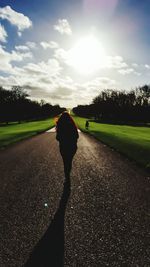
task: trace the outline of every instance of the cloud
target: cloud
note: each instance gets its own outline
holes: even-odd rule
[[[35,49],[37,46],[35,42],[28,41],[27,43],[26,41],[26,46],[27,46],[31,49]]]
[[[117,69],[129,67],[128,66],[126,62],[125,63],[123,57],[119,56],[108,56],[108,60],[106,61],[108,61],[107,66],[108,68],[112,68]]]
[[[106,56],[105,60],[105,64],[103,66],[100,61],[100,68],[118,69],[127,68],[128,66],[128,64],[124,61],[123,57],[116,55],[118,56]],[[70,50],[64,50],[63,48],[59,48],[55,50],[54,56],[61,61],[67,64],[68,65],[73,65],[71,64],[70,55]]]
[[[22,36],[22,32],[20,31],[18,31],[18,36],[21,37]]]
[[[129,68],[127,69],[122,69],[118,70],[119,73],[123,75],[132,74],[130,73],[135,73],[133,68]]]
[[[33,45],[35,44],[31,42],[31,45],[30,42],[27,42],[26,45],[19,45],[17,46],[16,44],[15,49],[17,51],[12,51],[18,54],[17,55],[21,57],[21,60],[19,61],[24,61],[22,60],[26,58],[30,59],[34,56],[33,55],[31,51],[29,50],[34,49],[32,48],[37,46]]]
[[[6,42],[7,37],[7,33],[4,27],[0,24],[0,42]]]
[[[64,106],[75,106],[78,104],[83,104],[90,103],[95,96],[103,89],[108,88],[114,88],[116,85],[116,81],[107,77],[98,77],[94,79],[87,82],[77,82],[73,80],[70,76],[65,76],[61,67],[58,60],[51,58],[47,61],[42,61],[38,63],[28,63],[21,67],[16,67],[12,68],[10,72],[10,76],[6,77],[0,76],[0,83],[6,87],[10,87],[13,85],[18,85],[22,86],[26,88],[31,98],[39,100],[44,99],[54,104],[58,103]]]
[[[21,61],[26,58],[31,59],[32,59],[33,56],[31,52],[24,52],[20,51],[18,54],[18,57],[20,55],[21,56],[21,60],[19,61]]]
[[[62,100],[71,100],[71,95],[72,97],[73,92],[71,88],[67,88],[65,85],[65,87],[61,85],[62,86],[58,86],[53,92],[52,91],[50,95],[51,99]]]
[[[0,76],[0,86],[5,87],[3,88],[9,89],[13,86],[11,85],[18,85],[18,83],[14,76],[11,75],[7,77]]]
[[[20,46],[15,46],[15,49],[18,51],[29,51],[29,47],[28,47],[24,45],[18,45]]]
[[[11,62],[14,61],[21,61],[21,59],[20,55],[19,55],[14,51],[13,51],[10,53],[4,50],[4,48],[0,46],[0,59],[1,57],[0,64],[0,71],[10,71],[12,69]]]
[[[111,69],[115,69],[120,71],[118,72],[125,75],[131,73],[133,71],[136,75],[136,72],[134,72],[134,69],[128,68],[128,64],[124,61],[123,57],[116,55],[118,56],[106,56],[104,64],[100,64],[102,63],[98,61],[97,64],[98,69],[106,69],[104,70]],[[55,50],[54,57],[60,61],[62,63],[64,63],[69,66],[74,67],[74,61],[73,63],[71,59],[70,61],[70,50],[64,50],[63,48],[59,48]],[[81,63],[82,65],[82,62]],[[77,70],[78,72],[78,69]],[[138,73],[137,74],[138,76]]]
[[[134,74],[138,76],[141,76],[142,74],[143,73],[137,72],[134,71]]]
[[[107,77],[98,77],[90,81],[83,84],[84,87],[88,89],[88,91],[97,92],[101,89],[106,89],[114,87],[116,85],[116,81],[113,79],[111,79]]]
[[[139,67],[138,66],[138,64],[136,63],[132,63],[132,66],[135,68]]]
[[[59,47],[58,43],[54,42],[55,41],[45,42],[44,41],[39,44],[44,48],[42,49],[46,49],[45,50],[49,48],[54,49],[55,49]]]
[[[67,76],[65,77],[60,76],[56,78],[54,83],[51,83],[51,90],[52,90],[50,94],[51,98],[57,100],[61,100],[68,101],[72,104],[73,102],[73,105],[81,104],[85,103],[86,104],[91,102],[94,96],[95,97],[100,91],[100,90],[108,88],[113,87],[113,89],[116,84],[116,81],[111,79],[107,77],[98,77],[88,82],[81,83],[77,83]]]
[[[146,69],[150,69],[150,65],[146,64],[144,65]]]
[[[54,29],[59,32],[59,33],[63,35],[64,34],[68,35],[72,35],[72,31],[71,26],[70,26],[68,21],[65,19],[59,19],[58,22],[58,24],[54,25]]]
[[[30,93],[32,97],[39,98],[48,97],[48,93],[50,96],[50,92],[54,91],[58,85],[58,79],[61,69],[58,62],[54,59],[51,59],[46,62],[40,62],[37,64],[29,63],[22,67],[15,67],[11,68],[11,64],[9,65],[10,71],[7,71],[7,73],[8,77],[4,76],[0,76],[0,82],[2,86],[9,87],[9,88],[14,85],[19,85],[24,87],[29,90],[29,94]],[[8,70],[8,65],[7,68]]]
[[[28,17],[21,13],[17,12],[14,10],[9,6],[5,6],[5,7],[0,8],[0,17],[1,19],[5,19],[9,21],[12,25],[15,25],[18,29],[19,30],[18,35],[20,36],[23,30],[24,31],[26,29],[30,28],[32,26],[32,22]]]
[[[20,62],[24,60],[26,58],[32,58],[32,54],[29,52],[22,52],[14,51],[14,50],[10,52],[7,52],[1,45],[0,47],[0,71],[8,73],[13,73],[14,71],[12,67],[12,64],[10,63],[17,61],[15,62]]]
[[[59,48],[55,50],[54,57],[58,59],[58,60],[63,62],[67,64],[68,60],[68,51],[67,51],[62,48]]]
[[[36,74],[41,75],[48,75],[50,77],[55,76],[59,74],[61,70],[61,68],[58,61],[55,59],[50,59],[46,62],[43,61],[37,64],[32,63],[28,63],[23,69],[30,74],[32,73],[33,74],[38,75]]]

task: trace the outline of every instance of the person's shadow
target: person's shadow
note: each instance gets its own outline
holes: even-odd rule
[[[24,267],[59,267],[64,266],[64,222],[65,212],[67,204],[70,194],[70,177],[67,175],[66,179],[65,179],[63,191],[61,199],[59,205],[58,209],[49,227],[39,242],[38,242]]]

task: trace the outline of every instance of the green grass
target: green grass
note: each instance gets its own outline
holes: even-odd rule
[[[102,124],[100,123],[90,122],[90,125],[89,130],[85,130],[85,123],[86,119],[75,116],[73,116],[74,119],[76,123],[81,130],[90,134],[111,147],[127,156],[128,158],[132,159],[144,167],[148,169],[150,169],[150,128],[148,127],[140,127],[134,126],[120,125]]]
[[[5,147],[11,144],[15,143],[19,141],[35,135],[51,128],[54,126],[54,119],[52,118],[48,119],[39,121],[30,122],[20,123],[22,124],[13,123],[9,125],[0,125],[0,147]]]

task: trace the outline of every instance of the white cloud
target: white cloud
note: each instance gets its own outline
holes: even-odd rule
[[[18,29],[18,35],[20,36],[22,31],[24,31],[26,29],[30,28],[32,26],[32,22],[28,17],[21,13],[17,12],[14,10],[9,6],[5,6],[5,7],[0,8],[0,17],[1,19],[5,19],[9,21],[12,25],[15,25]]]
[[[26,46],[27,46],[31,49],[35,49],[37,46],[35,42],[28,41],[27,43],[26,41]]]
[[[0,24],[0,41],[2,42],[6,42],[7,37],[7,33],[4,27]]]
[[[49,43],[45,42],[41,42],[40,44],[45,50],[49,48],[50,48]]]
[[[63,35],[64,34],[68,35],[72,35],[72,31],[71,27],[69,23],[66,19],[59,19],[58,22],[58,24],[54,25],[54,29],[59,32],[59,33]]]
[[[10,66],[10,71],[7,72],[8,75],[10,72],[10,76],[6,77],[0,76],[0,85],[4,86],[9,88],[14,85],[19,85],[29,89],[30,96],[41,99],[48,97],[53,91],[53,96],[58,84],[59,77],[61,70],[59,64],[56,59],[51,59],[46,62],[43,61],[36,64],[32,63],[29,63],[22,67],[17,67],[11,68],[11,63]]]
[[[11,62],[14,61],[19,61],[21,60],[20,56],[17,56],[19,55],[15,52],[14,51],[10,53],[5,51],[2,46],[1,48],[0,46],[0,59],[1,57],[0,64],[0,70],[3,71],[8,71],[12,69]]]
[[[22,36],[22,32],[20,31],[18,31],[18,36],[21,37]]]
[[[67,64],[68,56],[68,51],[67,51],[62,48],[58,48],[60,49],[56,49],[54,55],[54,57],[58,59],[58,60],[63,62]]]
[[[94,92],[96,92],[100,90],[101,89],[106,89],[114,87],[116,85],[116,81],[107,77],[99,77],[95,78],[95,79],[88,82],[84,83],[84,87],[91,91],[92,90]]]
[[[49,97],[53,99],[54,100],[64,100],[64,102],[69,101],[68,103],[72,105],[87,103],[92,101],[93,97],[94,97],[103,89],[113,87],[113,89],[116,84],[116,81],[111,79],[107,77],[98,77],[95,79],[88,82],[82,83],[77,83],[67,76],[68,77],[63,77],[59,75],[53,79],[48,80],[44,78],[39,80],[38,90],[39,96],[49,92]],[[80,94],[80,99],[79,97]]]
[[[7,73],[11,75],[7,77],[0,76],[0,84],[6,87],[10,87],[13,85],[19,85],[25,87],[28,91],[31,97],[35,99],[44,99],[51,102],[55,104],[59,103],[64,106],[74,106],[78,104],[90,103],[92,100],[98,93],[101,89],[113,87],[116,85],[116,81],[111,79],[107,77],[98,77],[88,82],[79,83],[74,81],[71,77],[64,75],[63,70],[57,60],[53,58],[49,59],[47,62],[43,61],[36,63],[28,63],[21,67],[11,67],[11,61],[16,60],[22,60],[22,55],[13,51],[9,53],[5,51],[5,59],[5,63],[8,62],[7,69]],[[6,59],[7,55],[7,61]]]
[[[134,71],[134,74],[138,76],[141,76],[142,74],[143,73],[137,72]]]
[[[69,66],[68,55],[69,50],[65,50],[59,46],[55,41],[41,42],[40,45],[45,49],[54,49],[54,58],[47,60],[40,59],[40,62],[37,61],[39,50],[33,51],[34,60],[28,60],[32,58],[31,48],[32,49],[39,47],[39,43],[31,42],[26,42],[22,45],[16,45],[14,50],[10,52],[6,51],[4,47],[0,46],[0,71],[4,72],[4,76],[0,76],[0,84],[6,87],[10,87],[13,85],[17,85],[24,86],[29,92],[32,98],[37,99],[44,99],[53,103],[58,103],[62,105],[73,106],[80,104],[85,104],[90,103],[95,96],[103,89],[116,88],[118,84],[116,80],[115,81],[114,68],[117,75],[121,81],[121,75],[118,75],[118,72],[123,75],[132,73],[138,75],[141,73],[136,72],[133,65],[131,62],[128,66],[123,57],[119,56],[106,56],[107,58],[105,66],[101,68],[100,73],[103,77],[90,78],[96,76],[96,73],[89,77],[81,77],[76,75]],[[107,77],[106,71],[111,72],[112,69],[112,74],[114,78]],[[66,75],[66,71],[67,69],[74,79]],[[20,63],[15,65],[15,61]],[[8,77],[5,77],[7,73]],[[128,67],[133,66],[133,68]]]
[[[106,56],[105,62],[103,66],[100,61],[100,67],[98,68],[111,69],[123,69],[128,67],[128,65],[121,56]],[[72,66],[71,61],[69,59],[70,55],[69,57],[70,50],[64,50],[63,48],[60,48],[56,49],[54,54],[55,58],[59,59],[58,60],[63,62],[68,65]]]
[[[104,64],[103,63],[102,65],[100,61],[100,65],[97,65],[99,68],[100,69],[114,69],[118,70],[119,73],[124,75],[129,73],[134,72],[134,74],[139,75],[137,76],[141,75],[140,73],[136,72],[135,72],[133,68],[128,68],[128,64],[124,61],[123,57],[119,56],[106,56],[106,58]],[[69,58],[69,50],[64,50],[63,48],[59,48],[55,50],[54,57],[60,61],[62,63],[64,63],[69,66],[74,67],[74,66],[70,59]],[[97,63],[98,64],[98,61]],[[78,72],[78,69],[77,70]]]
[[[150,69],[150,65],[146,64],[145,63],[145,68],[148,69]]]
[[[6,87],[10,87],[13,85],[19,85],[24,87],[28,92],[31,98],[37,100],[44,99],[54,104],[58,103],[63,106],[71,107],[80,104],[86,104],[91,103],[92,99],[103,89],[108,88],[112,88],[116,85],[116,81],[111,79],[107,77],[98,77],[88,82],[79,83],[74,81],[69,77],[62,74],[57,61],[57,63],[51,59],[51,61],[47,62],[40,62],[37,64],[30,63],[26,65],[22,68],[15,67],[14,74],[7,77],[0,77],[0,84]],[[53,70],[55,66],[55,71]]]
[[[126,75],[131,73],[135,73],[133,68],[129,68],[127,69],[122,69],[118,70],[119,73],[123,75]]]
[[[15,46],[15,49],[18,51],[29,51],[29,47],[28,47],[24,45],[18,45],[20,46]]]
[[[138,64],[136,63],[132,63],[132,66],[135,68],[139,67],[138,66]]]
[[[21,60],[21,61],[26,58],[27,58],[31,59],[33,56],[31,52],[21,52],[21,50],[18,54],[18,57],[20,55],[22,59]]]
[[[127,63],[123,61],[125,60],[120,56],[108,56],[108,68],[112,68],[117,69],[124,68],[128,67]]]
[[[55,49],[59,47],[58,43],[54,42],[55,41],[45,42],[44,41],[39,44],[44,48],[42,49],[46,49],[45,50],[49,48],[54,49]]]
[[[58,61],[55,59],[50,59],[46,62],[43,61],[37,64],[32,63],[28,63],[23,69],[30,74],[32,73],[33,74],[38,75],[36,74],[43,75],[48,75],[50,77],[55,76],[59,74],[61,70],[61,68]]]
[[[20,62],[24,60],[26,58],[32,58],[32,54],[29,52],[24,52],[26,53],[22,52],[14,51],[14,50],[11,52],[7,52],[1,45],[0,48],[0,71],[9,73],[13,73],[14,72],[12,67],[11,63],[17,61],[15,62]]]
[[[0,76],[0,86],[1,86],[7,89],[8,87],[8,89],[12,87],[12,85],[17,85],[17,82],[14,76],[12,76],[6,77]]]

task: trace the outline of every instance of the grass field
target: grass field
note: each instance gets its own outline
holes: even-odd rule
[[[73,117],[75,121],[78,126],[82,131],[87,132],[95,137],[99,140],[107,144],[118,151],[124,154],[129,158],[132,159],[144,167],[148,169],[150,169],[150,128],[148,127],[143,127],[120,125],[102,124],[100,123],[90,122],[90,125],[89,130],[85,130],[85,123],[86,119],[75,116],[73,116]]]
[[[5,147],[11,144],[16,142],[27,138],[35,135],[53,127],[55,123],[53,118],[49,119],[48,119],[40,121],[29,122],[18,124],[19,123],[14,123],[7,125],[0,125],[0,148]]]

